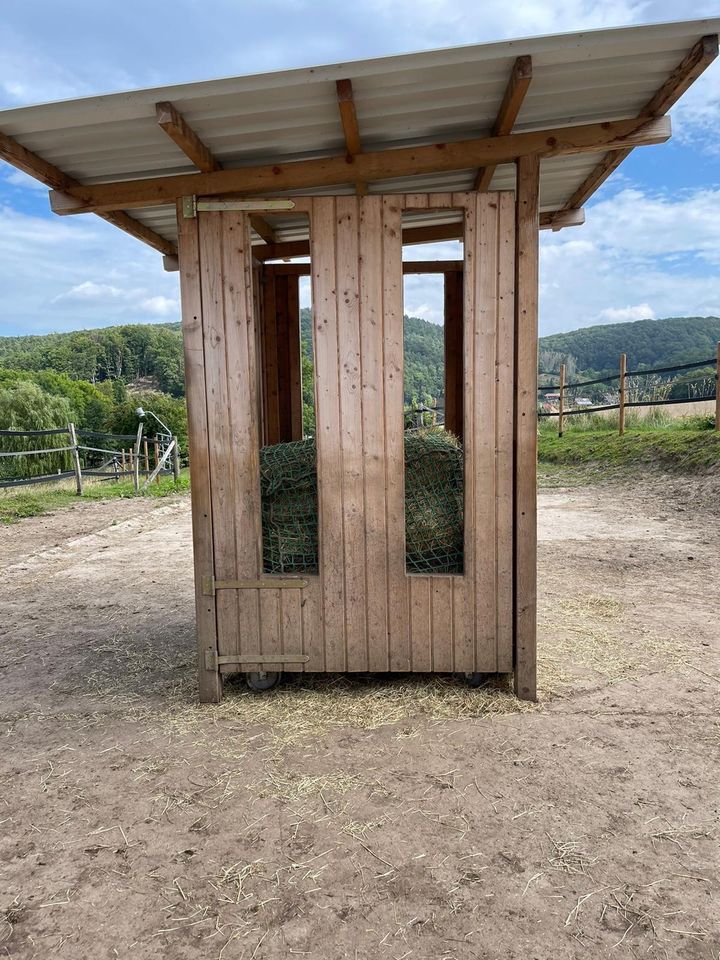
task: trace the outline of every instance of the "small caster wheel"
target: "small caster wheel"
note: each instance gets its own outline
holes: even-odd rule
[[[270,690],[278,684],[280,677],[280,672],[268,672],[262,671],[260,672],[251,672],[246,675],[247,686],[252,690],[257,692]]]
[[[487,682],[488,675],[484,673],[468,673],[465,675],[468,686],[472,688],[478,688]]]

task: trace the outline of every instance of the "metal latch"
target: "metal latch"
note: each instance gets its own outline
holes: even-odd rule
[[[202,577],[202,591],[204,596],[215,596],[217,590],[224,589],[302,589],[308,586],[308,581],[300,578],[267,577],[254,580],[250,579],[242,580],[216,580],[213,575]]]
[[[182,200],[183,217],[187,219],[195,218],[198,212],[213,212],[232,211],[259,212],[294,210],[295,202],[289,199],[264,199],[260,198],[241,200],[202,200],[195,196],[184,196]]]
[[[220,665],[268,664],[272,663],[291,664],[309,663],[309,656],[300,654],[260,654],[238,655],[220,655],[212,648],[206,648],[204,658],[205,669],[209,671],[217,671]]]

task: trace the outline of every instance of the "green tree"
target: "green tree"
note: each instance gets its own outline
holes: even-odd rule
[[[68,399],[49,394],[37,384],[26,380],[22,380],[0,386],[0,430],[45,430],[65,427],[73,417]],[[0,478],[11,479],[42,475],[70,469],[69,453],[60,453],[0,458]],[[68,436],[59,435],[47,437],[13,437],[1,436],[2,450],[7,452],[49,448],[68,445]]]

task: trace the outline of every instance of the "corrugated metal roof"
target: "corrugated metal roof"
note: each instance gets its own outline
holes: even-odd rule
[[[478,136],[492,128],[515,58],[529,53],[533,59],[533,79],[514,128],[516,132],[634,117],[702,36],[720,32],[720,18],[577,33],[452,48],[400,56],[162,87],[0,111],[0,130],[79,181],[88,184],[194,172],[193,165],[159,127],[155,117],[155,102],[170,100],[225,168],[339,154],[345,150],[334,81],[351,78],[363,147],[366,151]],[[585,155],[546,159],[541,165],[541,211],[557,210],[567,201],[603,156]],[[465,190],[472,186],[475,170],[403,178],[371,184],[370,192],[411,192]],[[134,210],[132,215],[165,237],[176,238],[174,211],[171,206]],[[497,168],[491,189],[513,189],[515,180],[512,165]],[[279,239],[296,238],[297,228],[290,219],[279,231]],[[335,187],[318,192],[343,192]]]

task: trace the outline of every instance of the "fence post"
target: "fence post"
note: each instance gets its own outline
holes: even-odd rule
[[[720,341],[717,345],[716,360],[715,391],[715,430],[720,432]]]
[[[141,420],[138,426],[134,451],[134,459],[133,484],[135,493],[139,493],[140,456],[141,456],[140,452],[143,432],[143,421]]]
[[[622,353],[620,356],[619,385],[619,435],[623,435],[625,431],[625,396],[626,398],[625,385],[627,361],[626,354]]]
[[[75,427],[74,423],[69,423],[67,428],[72,448],[72,455],[76,480],[76,493],[79,497],[83,495],[83,480]]]
[[[565,389],[566,366],[563,362],[560,367],[559,396],[558,436],[562,438],[564,430],[564,411]]]
[[[173,459],[173,473],[174,481],[177,482],[180,477],[180,469],[179,446],[178,441],[176,436],[173,436],[173,451],[172,455]]]
[[[145,471],[149,473],[150,469],[149,462],[149,454],[148,441],[146,437],[143,441],[143,451],[145,467]]]
[[[121,450],[122,466],[122,471],[123,475],[125,474],[126,470],[126,452],[124,448]]]
[[[153,449],[154,463],[154,467],[157,467],[159,460],[159,442],[156,436],[154,440]],[[160,484],[160,476],[159,473],[156,477],[156,484]]]

